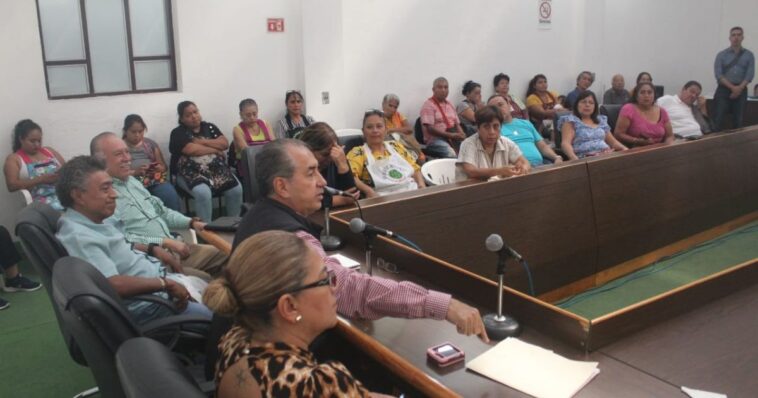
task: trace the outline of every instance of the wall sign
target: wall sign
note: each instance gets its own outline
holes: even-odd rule
[[[268,18],[267,20],[267,24],[268,32],[284,32],[284,19],[282,18]]]
[[[538,20],[540,27],[544,28],[549,29],[551,25],[552,15],[552,0],[538,0]]]

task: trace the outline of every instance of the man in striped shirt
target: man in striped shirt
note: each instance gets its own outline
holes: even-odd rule
[[[131,176],[131,157],[125,142],[113,133],[107,132],[97,135],[91,142],[90,149],[92,155],[104,161],[109,175],[113,178],[113,187],[118,194],[116,210],[113,217],[123,222],[125,236],[128,242],[144,244],[165,250],[152,250],[161,261],[172,266],[175,270],[200,277],[207,280],[219,273],[229,257],[211,245],[188,244],[174,238],[171,233],[172,229],[194,228],[201,231],[205,224],[198,219],[193,219],[166,207],[160,199],[150,194],[138,180]]]
[[[306,145],[299,141],[284,139],[267,144],[255,158],[255,175],[263,199],[259,200],[241,221],[234,240],[233,249],[251,235],[268,230],[283,230],[293,232],[317,250],[328,268],[337,274],[336,296],[338,313],[349,318],[376,319],[385,316],[420,318],[444,319],[456,325],[458,332],[467,335],[477,334],[484,342],[488,339],[478,310],[452,298],[449,294],[429,290],[410,282],[401,282],[375,277],[342,267],[336,260],[326,256],[319,240],[321,228],[306,217],[320,209],[325,183],[318,170],[318,162]]]

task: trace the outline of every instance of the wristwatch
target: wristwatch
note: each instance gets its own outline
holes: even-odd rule
[[[154,243],[149,243],[151,244],[148,244],[147,254],[151,256],[154,256],[154,249],[159,246],[158,245]]]

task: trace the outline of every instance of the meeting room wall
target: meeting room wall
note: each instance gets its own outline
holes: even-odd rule
[[[252,97],[260,103],[260,115],[273,125],[283,114],[285,89],[303,87],[301,0],[233,0],[221,1],[189,0],[173,1],[173,17],[177,63],[178,91],[174,92],[93,97],[78,99],[49,100],[47,96],[35,0],[13,1],[0,1],[0,59],[3,65],[0,80],[0,156],[4,159],[11,151],[11,135],[14,124],[20,119],[30,118],[43,126],[44,143],[59,150],[65,158],[87,153],[89,140],[97,133],[110,130],[119,133],[125,116],[130,113],[137,113],[143,116],[149,128],[147,135],[161,145],[166,156],[170,130],[177,125],[176,104],[185,99],[196,101],[205,120],[218,124],[224,133],[230,134],[232,126],[239,121],[238,102],[245,97]],[[7,193],[3,175],[0,184],[0,223],[13,231],[15,218],[23,203],[21,194]],[[266,33],[266,17],[285,17],[285,33]]]
[[[547,74],[550,89],[564,94],[573,89],[578,72],[586,69],[597,73],[594,92],[601,93],[609,88],[612,75],[622,73],[630,89],[639,71],[649,71],[657,84],[665,85],[666,93],[676,93],[686,80],[695,79],[703,83],[705,95],[710,95],[716,87],[712,71],[715,53],[728,46],[728,28],[738,24],[746,29],[745,47],[750,47],[758,33],[758,2],[747,0],[714,1],[710,0],[614,0],[552,1],[552,23],[548,30],[538,24],[537,1],[501,0],[481,0],[469,2],[442,0],[431,3],[421,0],[375,0],[353,1],[330,0],[318,5],[304,5],[305,72],[309,113],[329,121],[336,127],[360,127],[361,116],[366,109],[379,107],[383,94],[394,92],[401,97],[400,110],[414,120],[424,100],[430,96],[432,80],[438,76],[448,77],[450,84],[450,98],[455,104],[463,98],[460,92],[463,82],[472,79],[482,84],[484,99],[492,93],[492,77],[500,71],[511,76],[511,92],[523,100],[529,79],[536,73]],[[330,92],[330,104],[321,104],[321,92]]]
[[[628,88],[632,87],[639,72],[646,71],[651,72],[655,83],[664,86],[666,94],[675,94],[689,80],[698,80],[703,86],[703,95],[710,96],[715,91],[716,81],[713,72],[713,61],[717,52],[729,46],[729,29],[734,26],[742,26],[745,31],[744,46],[755,51],[758,40],[758,2],[747,0],[710,1],[674,0],[665,1],[647,0],[619,0],[615,1],[587,0],[587,20],[601,21],[601,24],[591,24],[593,31],[583,42],[585,59],[590,60],[588,68],[597,72],[597,81],[593,87],[598,93],[609,89],[611,77],[618,72],[624,75]]]

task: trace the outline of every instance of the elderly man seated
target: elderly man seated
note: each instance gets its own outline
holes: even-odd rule
[[[173,237],[170,230],[177,229],[194,228],[199,231],[203,229],[205,223],[196,218],[192,219],[166,207],[160,199],[155,197],[135,178],[131,176],[130,162],[131,158],[127,145],[115,133],[105,132],[94,137],[90,144],[91,155],[105,162],[108,174],[113,178],[113,187],[118,194],[114,218],[123,222],[126,239],[130,242],[160,246],[168,251],[163,253],[172,255],[160,259],[165,262],[174,262],[174,255],[181,259],[180,269],[185,268],[188,274],[195,275],[205,279],[210,279],[206,273],[216,276],[227,262],[227,256],[212,245],[187,244]]]
[[[476,112],[475,117],[478,129],[478,133],[466,139],[461,145],[461,149],[458,158],[459,163],[468,177],[485,179],[493,177],[508,177],[526,174],[530,171],[530,165],[517,145],[512,141],[501,135],[501,126],[504,120],[503,112],[497,107],[492,105],[488,105]]]
[[[352,318],[377,319],[386,316],[417,318],[444,319],[456,325],[458,333],[479,335],[484,341],[489,341],[478,311],[444,293],[426,289],[408,281],[399,282],[369,275],[345,268],[335,258],[327,257],[319,240],[321,228],[307,218],[320,209],[325,183],[318,170],[318,162],[306,145],[299,140],[283,139],[266,144],[255,158],[255,177],[262,196],[242,219],[234,239],[233,250],[249,237],[264,231],[279,230],[292,232],[302,239],[320,255],[327,269],[336,274],[337,282],[335,289],[337,312],[343,316]]]
[[[426,152],[434,157],[443,158],[454,158],[456,154],[455,150],[466,137],[461,125],[455,107],[447,99],[449,92],[448,80],[443,77],[439,77],[433,81],[433,96],[423,103],[420,113],[420,119]]]
[[[209,320],[213,314],[205,306],[193,301],[185,285],[202,288],[203,282],[197,278],[175,273],[176,269],[166,269],[171,264],[163,264],[153,255],[160,256],[164,254],[162,248],[140,244],[131,244],[126,241],[120,223],[110,217],[115,212],[117,195],[113,187],[113,181],[100,160],[87,156],[79,156],[70,160],[60,169],[56,192],[65,211],[59,222],[57,236],[69,254],[89,262],[103,274],[118,294],[124,298],[145,294],[154,294],[173,299],[177,308],[188,314],[206,316]],[[134,302],[127,307],[137,322],[141,323],[172,314],[169,309],[156,303]]]
[[[497,107],[501,111],[503,118],[500,134],[517,144],[523,155],[527,159],[531,166],[538,166],[543,165],[545,157],[554,163],[561,163],[563,159],[552,150],[545,142],[532,123],[526,120],[512,117],[508,100],[499,94],[495,94],[489,98],[488,105],[492,105]]]
[[[688,81],[677,95],[666,95],[661,97],[657,100],[657,104],[667,112],[671,123],[674,135],[679,138],[696,138],[705,133],[712,132],[707,117],[706,99],[701,95],[702,88],[699,82],[695,81]]]
[[[626,104],[629,100],[629,92],[625,88],[625,84],[624,77],[619,74],[615,74],[612,79],[612,87],[605,92],[603,98],[603,104],[608,105],[621,105]]]

